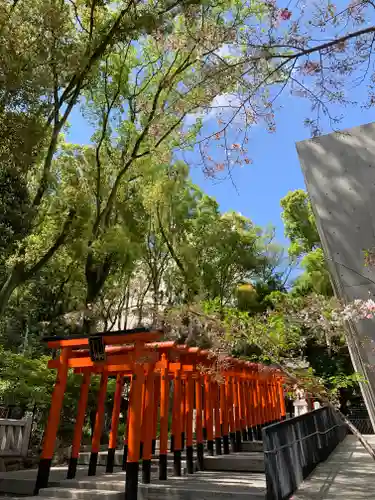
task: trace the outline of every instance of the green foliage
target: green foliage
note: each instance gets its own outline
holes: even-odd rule
[[[31,212],[29,195],[26,184],[25,177],[21,174],[17,168],[9,168],[4,161],[0,169],[0,232],[1,236],[0,247],[0,277],[1,275],[2,267],[7,256],[13,252],[18,241],[27,235],[29,228],[30,216]]]
[[[3,404],[8,405],[19,405],[31,411],[36,404],[40,409],[45,409],[49,407],[51,394],[55,378],[54,372],[47,368],[48,356],[31,359],[22,355],[9,352],[0,347],[0,398]]]
[[[280,12],[271,3],[234,1],[213,2],[200,0],[169,2],[58,1],[55,0],[0,1],[0,62],[3,82],[0,89],[0,397],[5,404],[13,403],[29,409],[37,406],[44,419],[55,375],[45,367],[48,352],[40,339],[44,334],[81,333],[127,326],[127,318],[134,312],[140,323],[160,321],[160,313],[181,304],[189,305],[205,301],[207,311],[220,315],[228,328],[239,322],[246,326],[246,334],[234,339],[224,334],[224,340],[237,354],[267,362],[305,355],[309,341],[329,353],[331,348],[315,315],[308,328],[291,319],[315,293],[330,296],[332,292],[311,207],[305,191],[291,192],[281,201],[286,234],[291,239],[291,258],[300,258],[305,273],[297,279],[292,293],[288,293],[282,251],[269,234],[235,211],[221,214],[217,202],[191,182],[188,165],[175,159],[175,151],[194,150],[198,140],[205,170],[212,175],[228,166],[251,162],[241,144],[227,145],[226,111],[217,113],[219,131],[211,135],[224,152],[223,161],[208,155],[208,142],[202,138],[204,116],[212,111],[213,102],[219,96],[235,96],[242,101],[233,118],[243,119],[247,127],[256,121],[255,112],[264,117],[271,132],[275,127],[272,113],[273,86],[284,85],[292,67],[277,67],[279,48],[284,47],[292,65],[296,40],[289,40],[289,32],[298,35],[298,30],[281,30],[286,33],[271,35],[258,27],[271,20],[270,29],[273,34]],[[94,128],[90,146],[68,144],[64,136],[70,116],[79,106],[83,116]],[[80,377],[69,375],[64,418],[66,432],[72,431]],[[331,365],[320,367],[316,361],[315,372],[339,378],[330,381],[338,386],[340,377]],[[98,378],[93,379],[90,408],[94,408]],[[322,319],[329,323],[329,306],[323,307]],[[220,49],[227,47],[230,53],[221,58]],[[188,313],[181,321],[191,326]],[[209,345],[208,333],[203,340]]]
[[[42,434],[47,417],[51,402],[51,397],[56,378],[56,370],[51,370],[46,366],[51,356],[41,356],[33,358],[20,354],[16,354],[4,349],[0,345],[0,404],[6,406],[15,406],[20,408],[24,411],[32,412],[36,426],[34,441],[36,435]],[[67,442],[71,442],[79,399],[82,376],[69,372],[65,394],[62,416],[62,424],[59,429],[59,436]],[[91,379],[90,390],[87,411],[87,417],[96,407],[100,381],[100,377],[94,375]],[[115,378],[109,378],[106,403],[108,409],[112,408],[114,392],[116,383]]]
[[[185,116],[209,105],[216,95],[233,90],[241,70],[212,64],[210,55],[232,36],[234,27],[259,9],[254,5],[220,4],[207,2],[203,11],[197,1],[178,2],[174,5],[135,3],[132,7],[125,1],[113,3],[95,2],[92,6],[80,0],[65,2],[31,0],[14,4],[3,2],[0,6],[0,55],[4,84],[0,92],[0,128],[5,137],[0,141],[4,172],[16,172],[14,178],[0,179],[9,189],[1,191],[0,207],[6,208],[0,227],[7,233],[2,241],[4,265],[0,277],[0,313],[4,312],[14,291],[33,278],[72,241],[87,280],[83,308],[97,301],[110,274],[117,271],[119,258],[130,269],[137,253],[135,235],[142,237],[144,226],[136,209],[141,201],[133,198],[133,185],[171,162],[174,149],[193,145],[203,123],[199,118],[189,127],[183,127]],[[64,133],[70,114],[78,103],[95,130],[90,148],[64,144]],[[224,16],[230,6],[234,17]],[[13,199],[12,213],[8,207]],[[223,76],[217,78],[218,69]]]
[[[312,211],[311,205],[306,192],[300,189],[288,193],[280,202],[283,210],[282,214],[285,230],[285,235],[291,240],[291,245],[289,252],[291,256],[296,257],[311,251],[320,244],[320,240],[316,226],[314,215]]]
[[[333,295],[333,291],[327,266],[321,244],[310,202],[307,193],[302,190],[297,190],[289,193],[281,201],[281,205],[283,209],[282,216],[286,236],[290,239],[291,243],[289,253],[292,258],[300,260],[300,265],[304,272],[295,280],[293,293],[298,294],[307,295],[310,293],[315,293],[329,297]]]
[[[312,292],[328,297],[333,295],[333,291],[327,266],[322,248],[316,248],[304,256],[301,261],[301,266],[304,271],[295,281],[293,293],[305,295]]]

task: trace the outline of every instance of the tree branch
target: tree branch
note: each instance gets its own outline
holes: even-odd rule
[[[75,217],[76,213],[74,209],[71,209],[66,220],[64,224],[61,232],[55,241],[55,242],[43,256],[42,256],[38,262],[33,265],[30,269],[25,271],[23,275],[23,280],[25,281],[29,279],[41,270],[46,263],[51,259],[56,252],[64,243],[68,234],[69,229]]]
[[[163,239],[166,245],[171,256],[185,278],[186,282],[188,282],[188,276],[183,264],[175,252],[173,247],[168,238],[164,230],[159,210],[159,208],[157,205],[156,209],[157,217],[160,230]]]
[[[280,58],[291,60],[300,58],[300,57],[324,50],[351,39],[359,37],[363,35],[375,32],[375,25],[367,28],[353,32],[341,37],[308,49],[304,49],[294,54],[289,55],[277,54],[270,54],[257,57],[251,57],[251,59],[261,59],[263,58],[267,60],[271,59]],[[271,47],[262,47],[265,49],[273,48]]]

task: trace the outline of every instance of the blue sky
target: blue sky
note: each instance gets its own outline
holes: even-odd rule
[[[290,96],[286,93],[278,102],[281,108],[276,113],[276,133],[270,133],[266,131],[264,125],[260,124],[254,128],[250,134],[250,139],[247,145],[253,164],[234,170],[233,175],[234,187],[230,180],[218,183],[204,177],[203,173],[196,168],[192,170],[192,177],[206,192],[217,199],[223,211],[233,209],[252,219],[257,224],[263,226],[270,224],[275,226],[278,242],[285,244],[289,244],[285,238],[281,216],[280,199],[291,190],[305,188],[304,180],[302,175],[296,150],[295,143],[311,137],[310,129],[306,128],[303,123],[305,118],[311,116],[310,102],[303,98]],[[353,127],[375,120],[375,110],[364,110],[357,107],[349,107],[337,111],[345,115],[337,128],[342,129]],[[328,134],[334,130],[328,125],[323,131]],[[363,97],[362,91],[358,98]],[[330,108],[335,112],[335,107]]]
[[[303,98],[291,96],[286,92],[278,101],[279,109],[276,113],[277,128],[275,133],[266,132],[264,125],[260,124],[254,127],[251,132],[248,148],[253,164],[242,167],[237,167],[233,172],[233,184],[229,179],[224,181],[216,181],[205,177],[200,167],[192,167],[191,174],[193,181],[219,202],[222,211],[235,210],[250,218],[258,225],[263,226],[271,225],[275,227],[277,239],[282,244],[289,244],[285,238],[281,218],[280,199],[291,190],[305,187],[295,147],[296,142],[310,137],[310,130],[304,127],[303,120],[311,114],[309,101]],[[358,107],[349,107],[336,111],[345,115],[338,128],[342,129],[355,126],[375,120],[375,110],[366,111]],[[92,131],[76,108],[71,116],[68,140],[78,143],[89,143]],[[365,89],[359,91],[358,98],[363,100]],[[329,134],[332,130],[327,126],[325,131]],[[331,111],[335,114],[334,106]]]
[[[253,128],[249,135],[248,156],[252,160],[252,164],[236,168],[232,174],[232,180],[218,181],[206,178],[199,167],[191,167],[191,178],[208,194],[216,198],[222,211],[235,210],[250,218],[258,225],[263,227],[270,225],[275,226],[277,240],[287,246],[288,242],[285,238],[281,217],[280,200],[291,190],[305,187],[294,143],[310,137],[310,130],[303,125],[305,118],[312,117],[310,102],[306,98],[291,96],[286,88],[276,102],[276,132],[272,133],[267,132],[265,125],[261,123]],[[360,105],[347,107],[330,106],[331,116],[344,115],[342,120],[336,129],[344,129],[375,121],[375,110],[365,110]],[[92,131],[80,114],[79,109],[74,109],[70,120],[71,128],[67,139],[79,143],[89,143]],[[366,82],[359,87],[347,90],[350,100],[358,102],[366,102]],[[323,31],[317,29],[315,38],[324,40],[337,33],[342,35],[342,26],[335,27],[327,25]],[[347,7],[348,0],[336,0],[336,12],[340,12]],[[204,126],[211,133],[217,131],[216,119],[214,118]],[[334,130],[327,123],[323,131],[328,134]],[[374,21],[371,12],[367,18],[368,23]],[[192,163],[201,159],[192,155]],[[285,23],[280,28],[287,29],[289,25]],[[284,2],[276,1],[282,7]],[[308,2],[306,7],[308,14],[309,6]]]

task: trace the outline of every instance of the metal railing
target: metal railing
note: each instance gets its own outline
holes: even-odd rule
[[[324,407],[305,414],[266,427],[262,430],[267,490],[267,500],[283,500],[289,498],[296,490],[305,478],[310,474],[317,464],[325,460],[336,447],[345,437],[348,431],[346,426],[337,413],[331,407]]]
[[[371,422],[369,418],[366,418],[362,419],[349,416],[348,419],[358,430],[361,434],[374,434],[374,430]]]
[[[374,430],[366,408],[363,404],[359,406],[350,407],[347,416],[348,420],[356,427],[361,434],[374,434]]]

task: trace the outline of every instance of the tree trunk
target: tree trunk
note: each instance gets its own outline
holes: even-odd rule
[[[0,290],[0,315],[3,314],[8,304],[12,294],[20,284],[22,284],[24,277],[24,263],[18,263],[13,267],[6,280],[2,286]]]
[[[71,209],[63,226],[61,232],[57,237],[52,246],[47,250],[45,254],[41,256],[37,262],[32,265],[29,269],[25,269],[25,262],[22,261],[17,263],[12,269],[6,280],[0,290],[0,315],[3,314],[9,302],[11,295],[16,289],[16,288],[36,275],[50,260],[64,243],[69,230],[75,216],[75,210]]]
[[[152,323],[155,327],[156,326],[158,315],[159,297],[158,286],[155,282],[153,286],[153,304],[152,319]]]
[[[89,309],[96,301],[103,287],[111,269],[111,256],[106,256],[103,262],[95,262],[95,259],[91,250],[90,250],[87,257],[85,269],[86,285],[86,312],[83,324],[83,331],[88,334],[92,333],[94,329],[96,321],[95,320],[95,314],[87,314]]]
[[[130,293],[130,280],[126,290],[126,296],[125,309],[125,313],[123,317],[123,321],[122,330],[126,330],[127,329],[128,317],[129,311]],[[121,330],[121,325],[120,328]]]

